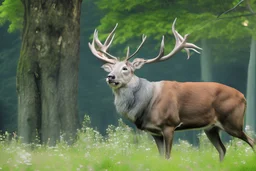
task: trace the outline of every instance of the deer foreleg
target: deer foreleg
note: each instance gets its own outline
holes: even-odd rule
[[[165,147],[165,158],[168,159],[170,158],[172,145],[174,131],[175,129],[175,127],[167,127],[165,128],[164,128],[163,132]]]

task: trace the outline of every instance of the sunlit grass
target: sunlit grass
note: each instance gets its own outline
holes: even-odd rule
[[[42,171],[46,170],[57,171],[78,171],[82,170],[95,171],[101,170],[116,171],[174,171],[232,171],[236,170],[243,171],[252,171],[256,170],[256,156],[248,145],[237,139],[233,140],[232,143],[226,144],[227,150],[226,158],[221,164],[218,160],[218,153],[206,138],[203,133],[200,137],[200,148],[194,147],[185,141],[181,141],[173,146],[172,157],[169,161],[159,157],[155,144],[148,134],[143,132],[135,135],[133,130],[120,121],[118,127],[110,126],[107,130],[107,137],[104,137],[98,132],[88,126],[89,119],[87,117],[83,127],[78,133],[79,137],[78,141],[73,146],[67,146],[64,142],[60,142],[56,147],[48,147],[35,144],[29,145],[25,145],[15,141],[8,142],[2,137],[0,144],[0,170],[9,171]]]

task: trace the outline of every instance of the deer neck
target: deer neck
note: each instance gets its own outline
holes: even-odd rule
[[[150,102],[152,98],[154,89],[153,83],[152,83],[145,79],[134,76],[131,80],[126,86],[122,87],[117,90],[114,91],[115,99],[114,103],[117,111],[119,113],[125,117],[133,122],[135,122],[136,118],[143,113],[144,113],[145,109],[147,109]]]

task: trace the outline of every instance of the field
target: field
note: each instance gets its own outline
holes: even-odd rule
[[[120,120],[118,127],[110,126],[107,130],[107,136],[103,137],[100,133],[88,126],[89,118],[86,118],[83,128],[79,130],[77,142],[70,147],[63,142],[58,143],[56,147],[49,147],[46,145],[33,144],[29,145],[24,145],[15,140],[6,142],[6,135],[0,136],[0,171],[43,171],[47,170],[52,171],[104,171],[179,171],[256,171],[256,156],[248,145],[237,139],[232,140],[230,143],[226,144],[227,152],[226,157],[223,162],[219,162],[217,152],[207,139],[204,134],[200,134],[200,147],[194,147],[185,141],[180,141],[173,146],[172,157],[169,161],[159,157],[155,144],[148,134],[143,132],[135,135],[133,130],[127,126]]]

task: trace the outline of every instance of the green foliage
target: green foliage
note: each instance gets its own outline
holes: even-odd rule
[[[96,2],[99,8],[105,11],[106,15],[102,19],[98,30],[110,30],[118,22],[120,26],[117,31],[117,35],[123,35],[116,37],[115,43],[124,43],[125,41],[141,35],[145,34],[157,40],[161,39],[161,35],[168,33],[171,33],[171,24],[176,16],[178,19],[176,28],[181,33],[193,33],[191,36],[191,41],[195,41],[204,38],[224,38],[227,40],[235,40],[255,34],[253,21],[250,23],[251,27],[246,27],[242,24],[249,18],[244,17],[224,19],[218,19],[217,16],[221,13],[233,7],[233,3],[231,1],[221,0],[212,1],[198,0],[193,2],[188,0],[182,1],[174,1],[170,0],[164,1],[145,0],[133,1],[127,0],[121,1],[115,0],[111,1],[101,0]],[[246,12],[245,11],[234,13],[237,15],[241,15]],[[229,15],[227,16],[231,17],[235,14]]]
[[[159,48],[162,35],[165,35],[165,51],[168,52],[173,48],[174,42],[174,37],[170,35],[172,22],[177,17],[176,28],[181,35],[189,33],[189,42],[194,42],[200,46],[200,43],[195,42],[202,39],[208,39],[216,44],[211,45],[214,59],[213,62],[225,62],[223,61],[234,62],[240,58],[234,58],[234,54],[239,54],[243,52],[241,55],[236,55],[241,58],[245,58],[244,52],[247,52],[249,45],[248,38],[256,35],[255,17],[244,15],[250,13],[246,5],[247,5],[245,1],[238,6],[236,10],[222,15],[218,18],[220,14],[234,7],[239,1],[219,0],[212,1],[198,0],[193,1],[186,0],[182,1],[164,0],[157,1],[151,0],[144,0],[134,1],[126,0],[122,1],[114,0],[110,2],[104,0],[100,0],[95,2],[99,8],[107,14],[101,19],[101,24],[98,26],[100,39],[103,40],[109,33],[116,23],[120,23],[116,32],[116,36],[113,44],[128,44],[133,48],[137,47],[139,43],[141,35],[144,34],[149,37],[150,44],[155,44],[154,48]],[[250,3],[251,7],[256,10],[255,4],[255,0],[251,0]],[[235,42],[244,42],[239,44]]]
[[[68,171],[93,170],[128,171],[132,170],[136,171],[143,170],[155,171],[180,170],[195,170],[199,171],[207,170],[211,171],[218,170],[230,170],[234,171],[241,170],[256,170],[256,157],[248,145],[236,139],[230,143],[226,144],[227,150],[227,154],[225,160],[220,164],[218,160],[218,156],[217,152],[210,144],[209,140],[205,139],[205,135],[200,135],[200,143],[204,143],[198,148],[194,147],[186,141],[180,140],[173,148],[171,160],[165,160],[159,157],[156,147],[152,139],[144,132],[140,132],[135,135],[132,130],[120,120],[118,127],[109,126],[106,137],[101,136],[94,130],[90,127],[84,125],[84,129],[79,131],[79,137],[77,142],[72,146],[67,146],[64,142],[60,142],[56,147],[50,147],[34,144],[31,151],[31,145],[22,144],[14,139],[8,142],[5,139],[5,137],[0,136],[0,170],[38,170],[42,171],[47,170],[59,170]],[[85,123],[88,123],[88,118],[86,115]],[[209,146],[210,148],[205,148]]]
[[[22,2],[20,1],[22,0],[4,0],[4,1],[0,7],[0,26],[5,24],[7,21],[9,24],[8,32],[13,32],[22,28],[23,18],[24,11]]]

